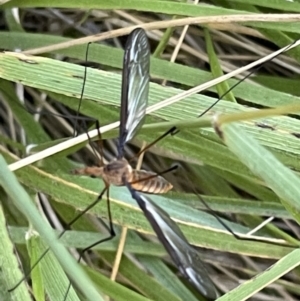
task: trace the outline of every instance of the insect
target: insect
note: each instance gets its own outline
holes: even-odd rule
[[[136,29],[130,35],[127,41],[125,48],[122,81],[121,104],[119,138],[117,159],[107,164],[100,167],[88,167],[81,169],[77,169],[72,172],[75,174],[88,175],[103,178],[106,187],[103,189],[107,191],[110,184],[117,186],[124,186],[126,181],[131,183],[132,187],[139,191],[151,193],[164,193],[170,190],[173,186],[162,177],[153,172],[142,170],[135,170],[130,166],[128,162],[124,157],[124,148],[126,143],[134,136],[141,126],[144,118],[148,102],[149,84],[150,51],[147,37],[142,29]]]
[[[120,123],[117,159],[101,167],[89,167],[75,170],[74,173],[101,177],[104,181],[106,186],[100,195],[103,195],[104,191],[108,190],[110,184],[118,186],[126,185],[146,217],[163,245],[183,275],[206,297],[212,299],[216,299],[218,295],[216,288],[209,277],[197,252],[189,243],[177,225],[164,210],[153,203],[150,198],[140,194],[136,191],[151,193],[163,193],[169,191],[173,186],[163,178],[152,172],[132,169],[128,162],[124,157],[124,149],[126,142],[130,140],[136,133],[141,126],[146,112],[149,87],[149,77],[150,51],[147,37],[144,29],[138,28],[131,33],[126,43],[125,50],[123,69],[121,100]],[[111,236],[114,232],[111,228]]]

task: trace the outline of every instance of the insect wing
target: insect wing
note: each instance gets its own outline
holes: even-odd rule
[[[142,125],[143,118],[144,118],[148,102],[149,86],[150,47],[149,46],[148,39],[144,30],[139,28],[131,32],[126,44],[123,65],[122,84],[120,122],[118,158],[122,158],[125,143],[131,139]]]
[[[166,212],[154,203],[150,198],[138,193],[127,183],[127,186],[131,192],[133,198],[135,199],[147,218],[153,229],[161,242],[182,274],[189,280],[202,295],[211,300],[215,300],[219,295],[215,286],[211,280],[197,251],[191,246],[178,226],[170,217],[167,212]]]

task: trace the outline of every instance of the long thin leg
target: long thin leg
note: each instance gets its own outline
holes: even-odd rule
[[[106,186],[94,202],[85,208],[85,209],[66,225],[66,229],[61,232],[58,236],[58,238],[60,238],[64,235],[67,230],[67,228],[71,227],[78,219],[86,213],[98,203],[102,199],[103,195],[108,188]],[[11,288],[7,291],[10,292],[11,292],[14,290],[25,280],[29,277],[32,271],[38,264],[48,252],[49,252],[50,248],[47,248],[42,254],[38,260],[32,265],[30,270]],[[109,212],[109,217],[111,217],[111,215]]]
[[[178,168],[178,165],[175,165],[170,168],[161,172],[157,173],[155,173],[155,174],[138,180],[130,182],[130,184],[132,184],[145,181],[150,180],[150,179],[158,177],[175,170]]]
[[[96,242],[89,246],[83,249],[80,253],[77,262],[80,263],[81,259],[82,259],[85,252],[102,243],[108,241],[112,239],[116,236],[115,231],[113,227],[112,217],[110,205],[109,194],[109,187],[107,187],[107,206],[109,221],[109,226],[108,226],[104,223],[103,223],[105,227],[108,231],[109,232],[109,236]],[[64,301],[66,300],[67,296],[71,286],[71,282],[70,281],[64,298]],[[103,195],[103,191],[101,194]]]
[[[247,241],[264,242],[269,244],[287,247],[294,248],[298,248],[299,246],[297,245],[285,244],[277,242],[263,240],[263,239],[247,237],[244,237],[237,234],[224,222],[222,220],[218,215],[204,200],[196,191],[194,188],[192,188],[194,192],[202,204],[204,205],[211,215],[213,215],[216,220],[231,234],[237,239],[240,240]]]
[[[75,121],[74,128],[73,136],[74,136],[75,138],[77,129],[78,121],[77,123],[79,113],[80,111],[81,106],[84,93],[85,85],[87,77],[87,68],[85,65],[84,72],[83,83],[82,87],[81,94],[78,105],[78,109],[77,109]],[[87,62],[88,58],[89,47],[91,43],[90,41],[87,45],[85,57],[85,62]]]
[[[78,107],[75,118],[74,131],[73,136],[77,135],[76,134],[78,123],[79,118],[79,114],[81,106],[84,93],[85,85],[85,83],[87,79],[87,67],[85,66],[84,72],[83,83],[81,92],[81,96],[79,102]],[[98,133],[99,140],[97,142],[99,146],[99,151],[101,158],[100,157],[101,166],[103,166],[103,147],[101,134],[99,130],[100,126],[99,120],[91,118],[92,121],[95,122]],[[89,47],[91,43],[90,41],[87,46],[85,58],[85,62],[87,62],[88,58]],[[91,142],[91,140],[87,131],[88,140]],[[93,151],[96,157],[97,157],[97,155],[93,147]],[[85,120],[87,119],[82,119]]]
[[[163,139],[165,137],[170,134],[173,135],[176,133],[177,129],[175,126],[173,127],[167,131],[155,140],[149,144],[145,147],[143,148],[129,160],[129,162],[133,160],[134,158],[138,157],[147,150],[159,141]]]
[[[99,120],[96,120],[96,126],[98,134],[99,139],[97,141],[98,146],[98,150],[100,154],[100,163],[101,165],[99,166],[103,166],[104,165],[104,161],[103,161],[104,159],[103,142],[101,133],[99,129],[100,129],[100,124]]]

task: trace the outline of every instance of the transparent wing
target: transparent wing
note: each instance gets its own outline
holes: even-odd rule
[[[123,67],[122,82],[121,103],[120,122],[119,139],[118,158],[123,158],[124,144],[132,138],[141,126],[144,117],[148,102],[149,84],[150,49],[147,36],[144,30],[139,28],[132,31],[127,40],[124,57]]]
[[[170,217],[167,212],[166,212],[154,203],[150,198],[140,194],[136,191],[128,184],[127,185],[129,190],[148,220],[159,239],[183,276],[187,278],[201,294],[210,300],[215,300],[219,295],[218,291],[210,278],[198,253],[188,242],[184,235],[178,226]]]

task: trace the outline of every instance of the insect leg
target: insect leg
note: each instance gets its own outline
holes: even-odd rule
[[[177,130],[177,128],[175,126],[173,127],[164,133],[159,137],[155,140],[149,144],[147,145],[143,148],[136,154],[134,154],[136,155],[129,160],[130,161],[132,161],[132,159],[138,157],[143,153],[154,145],[165,137],[170,134],[173,135],[174,135],[174,134]]]
[[[100,201],[105,191],[107,192],[107,206],[109,221],[109,226],[107,226],[103,221],[103,224],[109,233],[109,236],[96,242],[89,246],[85,248],[79,253],[79,257],[77,261],[79,264],[81,260],[82,259],[85,252],[102,243],[110,240],[114,238],[116,234],[115,235],[115,231],[113,227],[111,211],[110,205],[109,194],[109,186],[106,186],[106,187],[101,193],[95,202],[91,203],[94,204],[95,204]],[[65,301],[66,299],[71,286],[71,282],[70,282],[65,295],[64,300]],[[76,220],[78,219],[76,216]],[[79,215],[82,216],[82,215],[83,214]]]

